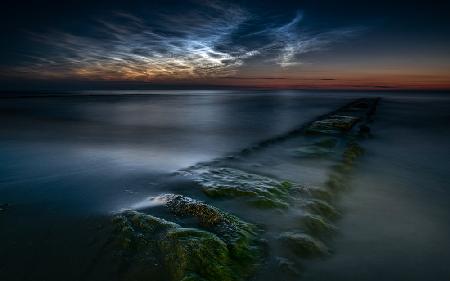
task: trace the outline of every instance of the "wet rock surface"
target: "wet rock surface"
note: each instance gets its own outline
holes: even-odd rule
[[[261,175],[250,173],[236,169],[224,167],[204,167],[206,168],[195,169],[183,171],[184,175],[192,177],[194,181],[200,184],[204,193],[212,198],[223,197],[231,198],[238,197],[242,197],[246,199],[248,203],[256,207],[263,208],[287,208],[289,205],[289,197],[290,193],[301,188],[299,185],[295,185],[288,181],[281,181],[276,179]]]
[[[321,120],[315,121],[308,127],[307,131],[308,133],[325,134],[331,134],[343,132],[348,131],[358,122],[360,118],[356,116],[337,115],[333,115],[328,117]]]
[[[366,98],[354,101],[337,110],[283,136],[276,137],[233,155],[207,163],[203,163],[178,171],[175,176],[188,179],[200,187],[202,196],[206,196],[212,203],[206,203],[180,194],[165,194],[158,197],[168,214],[163,219],[137,211],[127,211],[116,216],[117,240],[122,250],[122,256],[127,262],[126,276],[136,280],[149,280],[153,271],[165,271],[171,280],[248,280],[254,274],[269,274],[280,272],[281,279],[292,280],[301,275],[302,259],[329,256],[329,237],[338,231],[332,222],[342,215],[336,208],[337,195],[347,188],[352,169],[365,150],[359,144],[370,132],[369,124],[379,99]],[[246,170],[245,161],[254,154],[262,153],[279,143],[296,138],[303,140],[301,145],[291,149],[297,158],[322,157],[332,162],[323,185],[317,186],[305,186],[300,182],[278,176],[274,176]],[[257,224],[245,222],[246,213],[233,214],[223,211],[223,206],[232,200],[236,204],[244,204],[259,216]],[[270,209],[272,220],[280,220],[278,225],[268,225],[265,219]],[[272,254],[277,258],[260,267]],[[221,208],[214,207],[216,201],[220,203]]]
[[[258,228],[214,207],[199,201],[181,195],[167,194],[165,205],[171,213],[177,216],[187,217],[195,217],[198,221],[198,228],[183,227],[178,224],[146,214],[134,211],[127,211],[116,216],[114,220],[117,231],[117,241],[123,250],[122,254],[132,266],[128,266],[131,276],[145,276],[148,266],[158,262],[152,258],[157,257],[163,262],[162,266],[168,273],[171,280],[243,280],[251,274],[262,258],[262,243],[257,236]],[[135,273],[142,267],[143,271]]]
[[[301,233],[290,232],[286,232],[279,236],[279,240],[288,247],[296,254],[302,257],[317,257],[322,256],[328,254],[328,250],[326,246],[320,241],[307,234]]]

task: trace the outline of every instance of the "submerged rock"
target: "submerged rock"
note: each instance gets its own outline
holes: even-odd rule
[[[344,150],[343,155],[341,160],[333,169],[330,174],[326,183],[327,187],[334,191],[339,190],[345,189],[347,184],[349,172],[353,169],[354,163],[358,158],[364,154],[364,149],[357,143],[352,141],[348,144],[346,149]]]
[[[179,174],[187,176],[200,185],[204,193],[211,198],[221,198],[240,199],[244,202],[260,208],[292,208],[286,211],[271,212],[271,215],[293,213],[282,224],[282,228],[275,224],[275,233],[288,230],[273,239],[278,239],[275,255],[279,254],[288,256],[293,262],[285,258],[277,259],[269,270],[275,269],[295,275],[299,273],[298,269],[304,258],[309,258],[327,255],[329,251],[325,244],[319,240],[327,241],[329,235],[337,229],[329,222],[340,215],[332,205],[338,193],[347,186],[350,173],[356,161],[364,152],[357,142],[370,133],[367,125],[376,107],[378,99],[359,99],[303,127],[296,129],[287,134],[264,141],[233,156],[197,165],[179,172]],[[139,235],[125,235],[121,245],[127,249],[146,252],[137,256],[146,263],[150,256],[160,256],[172,280],[220,280],[246,280],[260,263],[263,255],[258,227],[208,204],[181,195],[167,194],[159,198],[170,214],[176,216],[177,222],[186,222],[199,228],[188,228],[166,221],[159,221],[155,218],[144,220],[144,226],[150,221],[155,227],[146,226],[144,233],[135,230],[135,226],[125,225],[122,233],[128,233],[130,229]],[[286,140],[293,136],[300,136],[310,143],[293,151],[297,154],[307,156],[328,156],[334,152],[330,160],[336,161],[329,174],[324,185],[314,188],[303,187],[269,177],[218,165],[229,165],[234,161],[244,161],[247,153],[254,153],[271,144]]]
[[[362,98],[364,99],[359,99],[341,108],[334,113],[326,116],[318,120],[311,123],[306,129],[306,133],[317,134],[331,134],[344,133],[350,131],[356,123],[366,120],[374,113],[379,99]],[[361,133],[368,133],[368,127],[364,125],[360,127],[362,129]]]
[[[289,275],[293,277],[298,277],[300,274],[300,270],[299,265],[286,258],[282,257],[277,257],[276,260],[277,266],[280,271],[281,269],[281,273]]]
[[[163,240],[159,242],[160,251],[165,254],[163,258],[165,265],[169,268],[169,272],[173,280],[217,280],[221,281],[232,280],[239,280],[240,278],[236,275],[237,271],[237,264],[233,264],[231,256],[226,244],[215,235],[209,232],[196,229],[183,228],[179,228],[168,231]]]
[[[294,150],[293,151],[295,155],[303,157],[322,157],[330,154],[332,151],[331,149],[327,148],[320,147],[312,145],[307,145],[309,146],[304,146],[296,149]]]
[[[145,276],[145,273],[159,260],[163,261],[163,267],[168,273],[172,280],[184,280],[186,277],[195,275],[206,280],[238,280],[231,277],[233,274],[232,269],[228,267],[231,263],[228,250],[226,244],[214,234],[209,232],[190,228],[184,228],[177,224],[149,215],[137,212],[129,211],[116,217],[114,221],[117,229],[119,245],[126,254],[128,261],[131,265],[129,274],[133,276],[142,276],[142,280],[148,280],[153,276]]]
[[[336,229],[336,228],[321,217],[317,215],[316,215],[307,214],[300,217],[300,223],[301,227],[305,229],[310,234],[315,236],[323,234],[328,234],[333,233]]]
[[[156,259],[162,260],[171,280],[185,280],[226,281],[243,280],[252,274],[262,257],[262,245],[257,236],[258,230],[256,226],[245,222],[234,216],[202,202],[181,195],[165,194],[166,206],[170,212],[177,216],[197,218],[200,229],[194,228],[185,228],[176,223],[134,211],[127,211],[115,217],[114,221],[117,231],[117,242],[132,265],[132,276],[144,276]],[[152,276],[146,276],[146,280]]]
[[[218,235],[228,246],[233,257],[238,258],[241,262],[250,261],[255,261],[261,254],[259,246],[261,246],[257,236],[259,229],[255,225],[245,222],[233,215],[224,212],[215,207],[193,199],[179,195],[167,195],[169,199],[166,204],[170,211],[179,216],[196,218],[201,226]]]
[[[364,154],[364,150],[359,144],[355,142],[351,142],[347,147],[343,155],[343,162],[347,164],[352,165],[356,159]]]
[[[333,148],[337,145],[338,141],[336,138],[324,138],[314,143],[314,145],[319,147],[326,148],[330,149]]]
[[[318,199],[311,199],[306,202],[305,207],[308,211],[321,216],[324,217],[331,219],[338,218],[339,214],[335,208],[325,201]]]
[[[293,150],[294,154],[299,156],[306,157],[321,157],[326,156],[333,152],[333,148],[337,145],[338,141],[336,138],[325,138],[311,144],[307,144]]]
[[[327,181],[326,182],[326,186],[335,193],[342,190],[346,189],[347,185],[347,175],[341,171],[340,170],[346,169],[348,168],[344,165],[340,164],[336,166],[335,167],[335,171],[332,171],[328,177]]]
[[[301,257],[314,257],[326,255],[328,251],[327,247],[320,241],[314,238],[309,235],[303,233],[289,232],[285,232],[279,236],[279,240],[291,251],[297,255]]]
[[[193,180],[201,185],[205,194],[211,197],[221,197],[230,198],[241,197],[246,198],[248,203],[260,208],[287,208],[289,199],[290,192],[300,188],[287,181],[281,181],[268,177],[250,173],[236,169],[223,167],[220,168],[208,167],[199,169],[184,171],[185,174],[193,177]]]

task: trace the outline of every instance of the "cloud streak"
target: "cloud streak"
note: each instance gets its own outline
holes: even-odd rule
[[[91,27],[92,32],[81,34],[57,31],[41,34],[31,34],[38,44],[45,46],[46,53],[30,56],[26,64],[10,69],[13,73],[27,76],[32,75],[39,78],[78,78],[96,80],[118,80],[149,81],[173,79],[189,79],[230,76],[238,76],[240,67],[252,63],[254,57],[269,64],[285,68],[301,63],[301,56],[310,52],[324,50],[337,41],[343,40],[355,35],[356,29],[339,29],[312,33],[302,27],[302,14],[298,12],[295,17],[284,23],[269,27],[258,25],[252,26],[251,22],[256,16],[238,6],[216,2],[204,2],[202,9],[178,12],[177,14],[153,14],[151,20],[128,13],[116,13],[110,17],[97,20],[95,26]],[[252,37],[252,45],[247,39]]]

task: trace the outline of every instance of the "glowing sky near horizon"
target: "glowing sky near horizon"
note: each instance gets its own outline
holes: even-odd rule
[[[326,11],[326,7],[287,3],[285,9],[278,7],[269,13],[257,9],[248,3],[212,1],[190,1],[179,7],[171,3],[161,8],[144,10],[113,8],[107,12],[86,14],[82,21],[78,18],[69,24],[46,24],[38,29],[26,29],[22,36],[31,42],[28,48],[20,46],[20,52],[16,59],[0,65],[2,81],[28,79],[50,81],[121,81],[153,83],[252,86],[260,87],[339,88],[351,87],[384,88],[445,88],[450,86],[449,56],[445,49],[448,40],[439,45],[440,38],[433,32],[434,42],[409,35],[410,31],[400,29],[384,38],[376,15],[367,16],[368,20],[362,20],[356,16],[352,21],[340,19],[338,9],[336,16],[325,20],[327,13],[320,15],[320,8]],[[395,33],[406,38],[390,41]]]

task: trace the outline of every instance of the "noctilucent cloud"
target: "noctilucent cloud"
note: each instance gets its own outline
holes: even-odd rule
[[[450,19],[445,14],[449,5],[424,2],[402,2],[378,1],[374,3],[362,3],[358,1],[259,1],[135,1],[129,3],[101,2],[58,3],[49,0],[28,3],[10,3],[2,13],[2,32],[7,44],[1,47],[0,81],[7,88],[17,88],[24,80],[41,87],[63,86],[68,87],[87,87],[98,84],[114,88],[118,85],[150,87],[160,85],[219,86],[279,88],[425,89],[450,89],[450,31]]]

